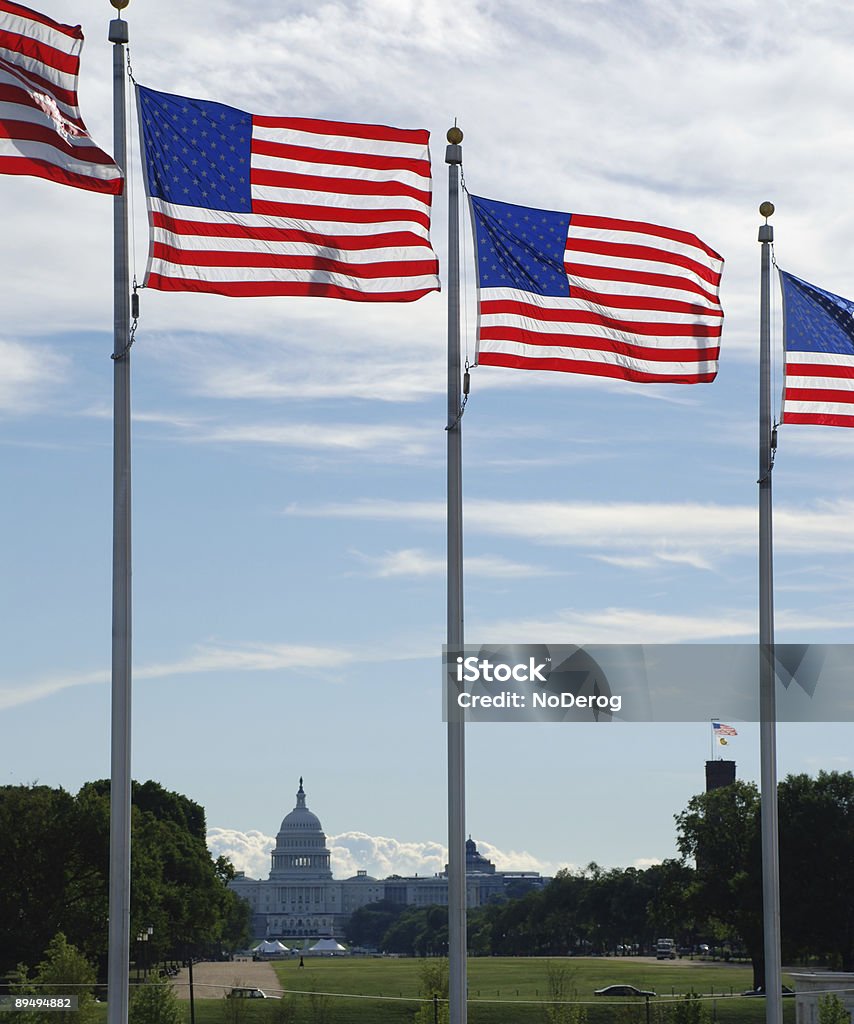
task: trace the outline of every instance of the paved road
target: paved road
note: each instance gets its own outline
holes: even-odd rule
[[[271,964],[267,962],[254,962],[248,959],[230,962],[202,962],[194,965],[193,972],[194,994],[195,998],[211,998],[222,997],[233,987],[256,987],[261,989],[269,996],[280,996],[280,984]],[[171,980],[180,999],[189,1000],[189,972],[187,968],[182,968],[178,975]]]

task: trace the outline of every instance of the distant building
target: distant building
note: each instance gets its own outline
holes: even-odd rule
[[[251,879],[240,871],[228,886],[251,905],[253,935],[257,938],[304,938],[331,937],[342,934],[347,920],[354,911],[370,903],[385,900],[407,906],[448,905],[447,871],[432,876],[394,877],[382,880],[371,877],[364,870],[345,880],[333,880],[326,837],[318,818],[307,806],[301,777],[295,807],[282,821],[271,856],[271,869],[268,879]],[[466,882],[468,907],[476,907],[511,894],[518,895],[527,888],[540,888],[549,880],[534,872],[498,872],[493,863],[480,854],[474,841],[470,838],[466,844]]]
[[[705,767],[706,787],[706,793],[733,784],[736,779],[736,762],[729,760],[708,760]]]

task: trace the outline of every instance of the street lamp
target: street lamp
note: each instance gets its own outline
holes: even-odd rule
[[[136,938],[138,943],[147,943],[153,934],[154,928],[149,925],[142,932],[138,933]],[[143,945],[143,978],[147,981],[148,965],[147,946]],[[139,966],[137,963],[137,980],[139,980]]]

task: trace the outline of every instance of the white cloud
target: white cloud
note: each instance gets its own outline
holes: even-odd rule
[[[0,338],[0,414],[27,412],[41,405],[62,380],[68,369],[68,359],[51,347],[33,342],[18,342]]]
[[[355,830],[326,837],[330,852],[333,875],[336,879],[351,877],[363,869],[371,876],[382,879],[394,874],[405,876],[430,876],[443,872],[447,861],[447,848],[437,841],[405,841],[383,836],[372,836]],[[275,844],[275,838],[258,831],[241,832],[237,830],[216,827],[208,829],[207,842],[213,856],[226,856],[236,868],[255,878],[267,878],[270,870],[270,854]],[[526,851],[504,851],[490,843],[476,840],[480,852],[494,863],[499,871],[535,871],[551,876],[561,867],[572,866],[545,861]]]
[[[421,549],[409,548],[386,552],[379,556],[370,556],[353,552],[370,567],[371,575],[381,578],[419,578],[444,576],[448,564],[444,557],[431,555]],[[513,579],[557,575],[556,571],[543,567],[517,562],[498,556],[472,556],[466,558],[465,567],[467,577],[478,577],[500,579]]]

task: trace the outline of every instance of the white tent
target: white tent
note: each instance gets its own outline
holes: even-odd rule
[[[322,953],[345,952],[345,947],[340,944],[333,938],[322,938],[310,948],[309,952],[316,953]]]
[[[258,945],[254,951],[255,955],[264,955],[268,956],[275,955],[279,955],[289,951],[288,947],[278,940],[265,940]]]

